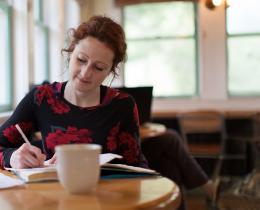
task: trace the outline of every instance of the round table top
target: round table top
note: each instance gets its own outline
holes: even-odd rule
[[[173,182],[167,178],[154,176],[156,177],[124,179],[120,179],[100,180],[95,191],[89,194],[83,195],[73,195],[66,192],[58,182],[33,183],[18,187],[2,190],[0,192],[0,199],[1,209],[10,210],[46,210],[44,209],[53,210],[84,210],[88,209],[95,210],[139,209],[151,209],[156,207],[161,204],[168,202],[170,199],[173,200],[173,206],[178,207],[180,203],[180,192],[178,186]]]

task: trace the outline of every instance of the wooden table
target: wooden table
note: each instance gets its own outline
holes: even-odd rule
[[[0,191],[0,209],[9,210],[90,210],[101,210],[138,209],[157,209],[158,206],[166,203],[171,200],[172,209],[177,209],[180,203],[181,197],[178,186],[169,179],[161,177],[151,177],[147,178],[121,179],[100,180],[96,190],[92,194],[82,195],[73,195],[66,192],[58,182],[32,183],[24,186],[6,189]],[[0,172],[10,175],[10,173],[2,170]]]

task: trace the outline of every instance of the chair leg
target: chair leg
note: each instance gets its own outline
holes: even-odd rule
[[[221,158],[219,158],[215,167],[212,177],[213,186],[214,190],[212,198],[207,197],[206,200],[207,205],[209,210],[217,210],[219,209],[217,203],[219,195],[219,189],[221,178],[221,172],[223,161],[223,159]]]
[[[215,168],[213,173],[212,178],[213,181],[219,178],[221,174],[221,171],[223,163],[223,158],[220,157],[217,161]]]

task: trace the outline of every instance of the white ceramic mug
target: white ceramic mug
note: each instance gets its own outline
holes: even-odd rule
[[[100,173],[99,156],[101,152],[101,146],[96,144],[68,144],[64,145],[59,145],[55,147],[57,158],[57,171],[59,180],[62,185],[65,189],[67,191],[71,193],[76,194],[88,193],[94,190],[97,183],[99,179]]]

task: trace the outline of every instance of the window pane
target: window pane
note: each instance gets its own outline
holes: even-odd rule
[[[154,40],[135,42],[128,42],[128,59],[127,64],[125,67],[125,86],[143,86],[154,85],[154,96],[170,96],[195,95],[195,80],[196,76],[195,61],[195,48],[193,39],[180,40]]]
[[[0,51],[0,76],[1,74],[0,81],[0,87],[1,91],[0,98],[0,110],[3,111],[8,109],[11,105],[11,84],[10,86],[11,80],[10,82],[11,74],[11,57],[10,49],[11,51],[10,43],[10,39],[9,41],[10,36],[9,31],[10,27],[10,23],[8,14],[9,10],[8,6],[1,2],[0,3],[0,26],[1,30],[0,37],[0,43],[1,49],[6,49]]]
[[[126,34],[128,39],[148,37],[176,36],[181,36],[194,35],[194,21],[193,17],[194,9],[192,3],[175,2],[173,3],[159,3],[145,4],[130,6],[125,7],[125,26]]]
[[[48,80],[48,69],[49,65],[48,58],[48,33],[47,28],[43,26],[40,24],[36,24],[35,27],[35,32],[34,53],[34,57],[35,55],[34,62],[34,83],[37,84],[41,84],[44,80]]]
[[[228,51],[228,88],[229,94],[234,95],[260,95],[260,88],[259,84],[258,79],[260,75],[260,43],[260,7],[259,0],[237,0],[232,2],[231,6],[227,9],[227,23],[228,39],[227,43]]]
[[[259,0],[234,0],[230,7],[228,8],[227,23],[227,30],[229,34],[240,33],[251,33],[260,32],[260,4]]]
[[[197,83],[196,79],[197,65],[195,24],[194,3],[188,2],[170,2],[166,3],[151,3],[124,7],[125,17],[124,16],[126,33],[128,47],[127,49],[128,59],[125,65],[124,81],[126,86],[145,86],[152,85],[154,88],[154,96],[164,97],[179,96],[191,96],[197,94]]]
[[[260,87],[259,83],[260,73],[260,35],[255,37],[230,37],[228,41],[229,55],[229,90],[231,94],[253,94],[260,93]]]
[[[39,22],[43,21],[42,6],[42,0],[34,0],[33,2],[34,10],[33,8],[34,14],[34,19],[35,21],[39,21]]]

